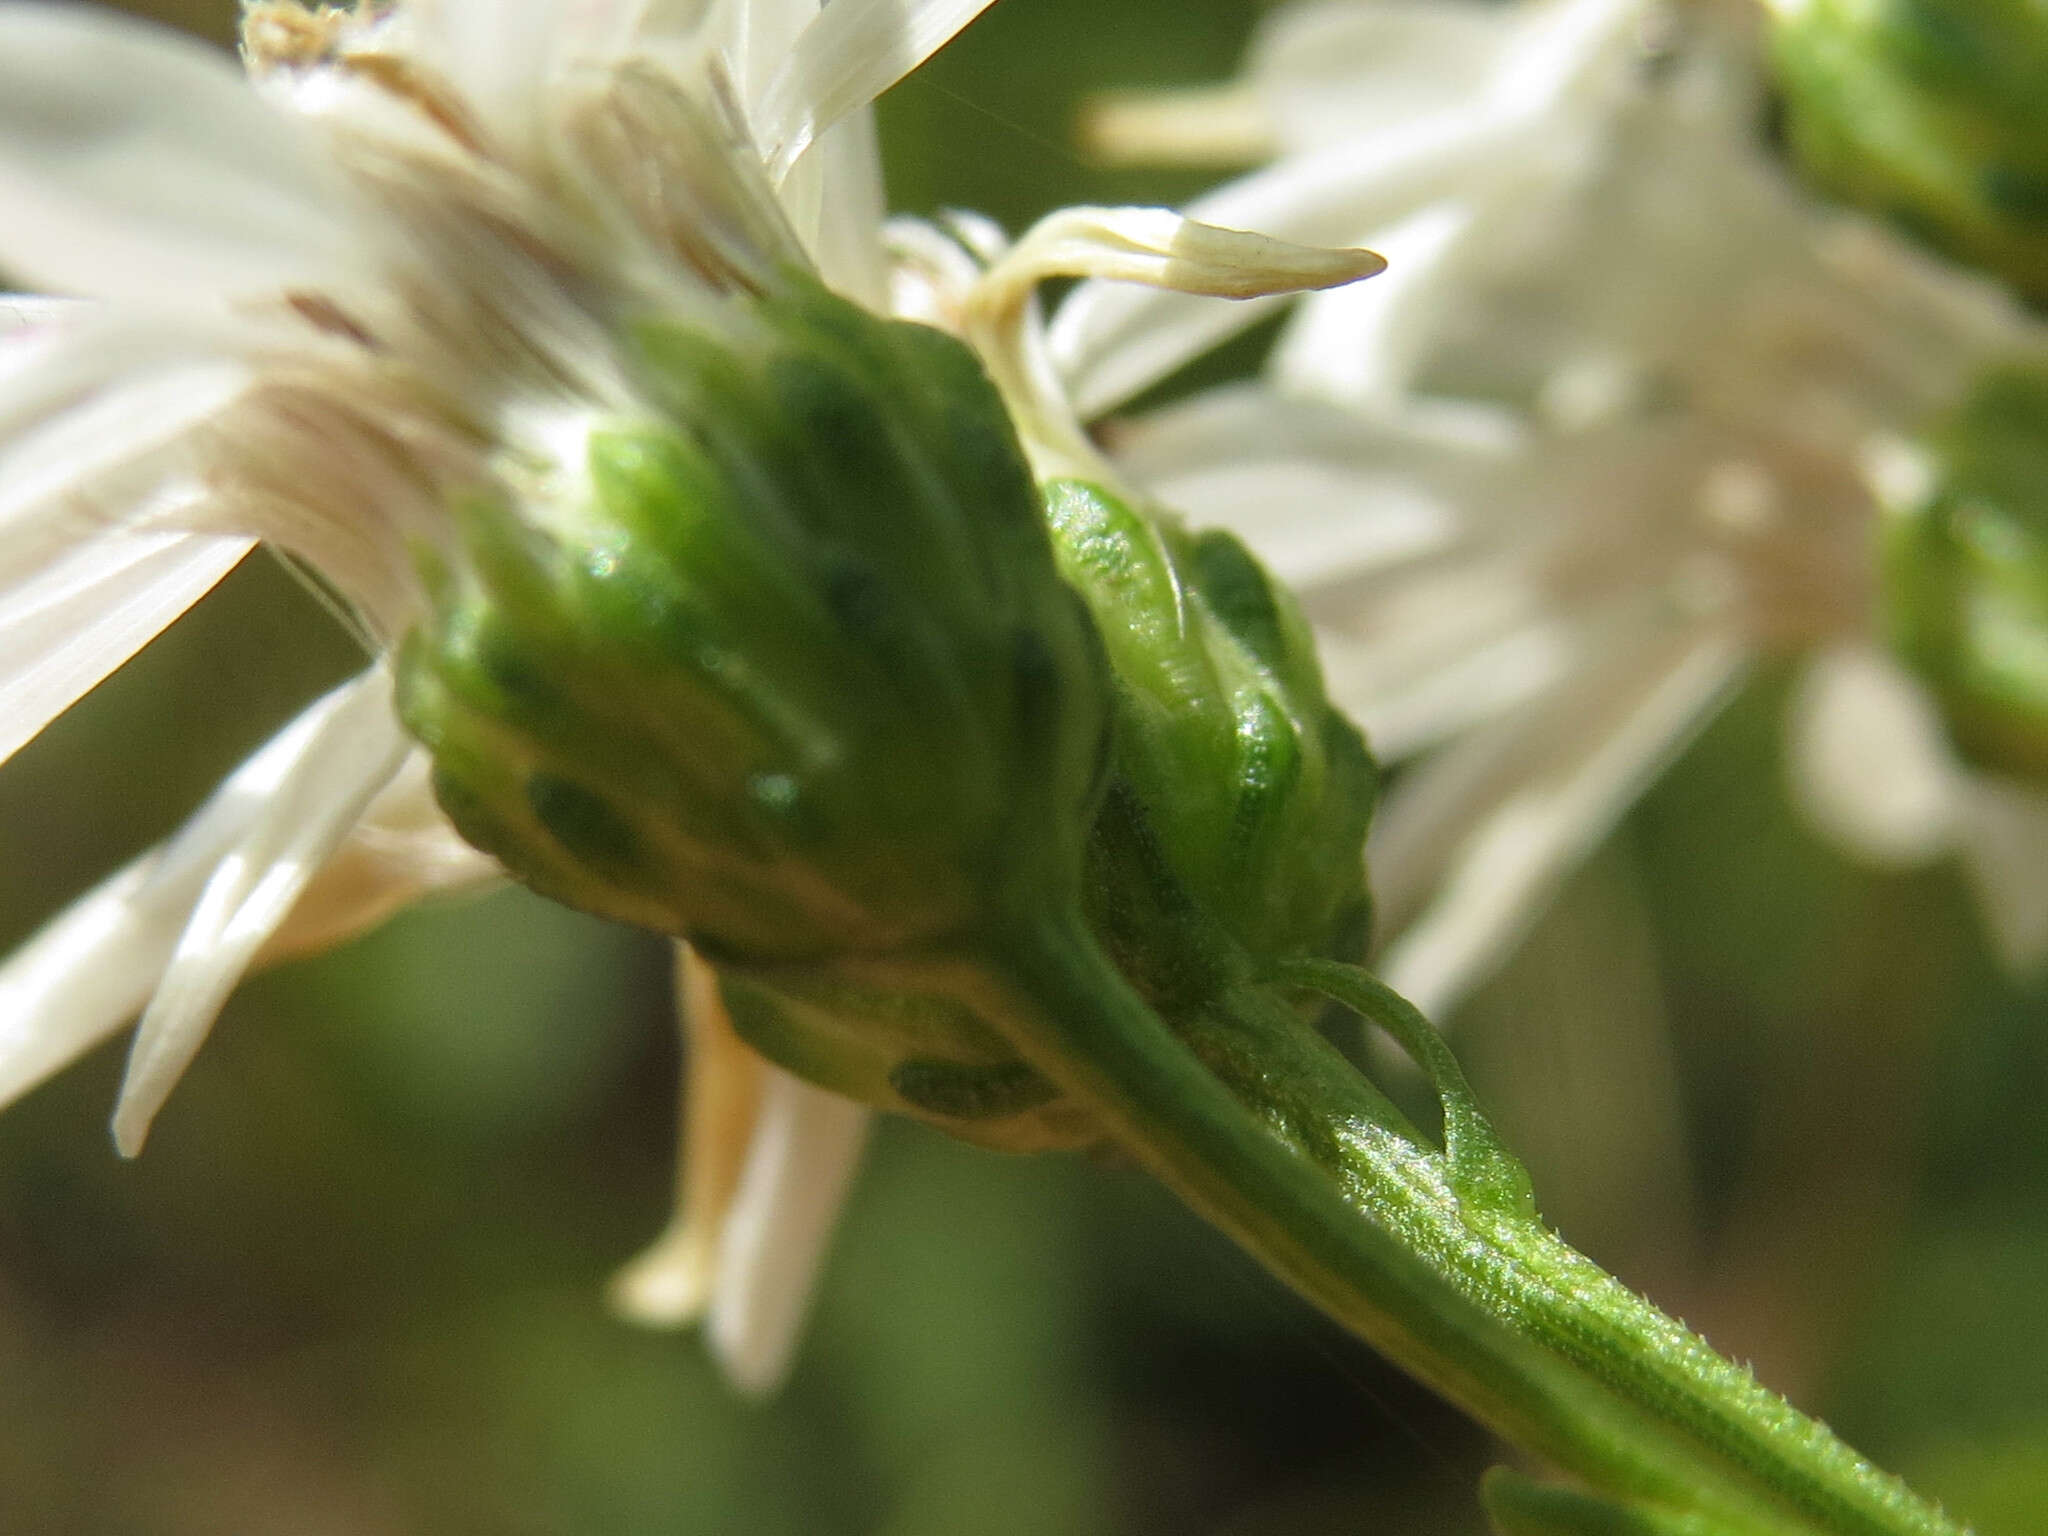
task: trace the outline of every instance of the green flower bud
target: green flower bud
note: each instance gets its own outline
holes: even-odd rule
[[[689,938],[727,965],[819,965],[944,948],[1005,910],[1074,900],[1105,753],[1108,701],[1101,653],[1086,613],[1056,572],[1028,472],[995,392],[965,347],[928,328],[881,320],[796,278],[769,296],[736,303],[731,325],[642,321],[626,337],[649,416],[591,432],[580,504],[535,510],[481,500],[461,509],[466,545],[434,574],[434,615],[403,647],[402,714],[434,756],[437,794],[461,832],[539,890],[570,905]]]
[[[1196,535],[1093,484],[1055,480],[1044,491],[1059,567],[1093,611],[1114,674],[1116,729],[1108,787],[1088,841],[1085,913],[1094,936],[1123,975],[1170,1017],[1187,1014],[1290,958],[1357,956],[1369,922],[1362,844],[1374,802],[1375,770],[1358,734],[1325,700],[1311,636],[1295,605],[1233,537],[1213,532]],[[1017,1057],[1001,1034],[950,998],[900,987],[880,988],[837,977],[745,977],[726,972],[722,987],[737,1028],[755,1047],[798,1074],[868,1103],[924,1118],[965,1139],[1014,1152],[1091,1143],[1101,1136],[1093,1118]]]
[[[2048,360],[2002,365],[1981,378],[1958,409],[1928,433],[1922,446],[1931,472],[1924,493],[1889,509],[1882,564],[1886,621],[1895,646],[1935,690],[1960,748],[1990,768],[2048,778]]]
[[[1773,61],[1787,107],[1790,144],[1801,165],[1823,191],[1897,219],[1936,248],[1998,274],[2032,297],[2048,300],[2048,112],[2043,111],[2042,82],[2048,79],[2048,12],[2033,0],[1809,0],[1777,4]]]
[[[1005,916],[1081,910],[1122,972],[1164,1008],[1193,1006],[1289,957],[1355,955],[1368,921],[1361,850],[1375,776],[1359,737],[1325,702],[1309,633],[1290,601],[1233,539],[1190,533],[1087,484],[1056,482],[1040,500],[995,394],[967,350],[934,330],[877,320],[809,286],[747,304],[739,329],[647,322],[631,334],[642,393],[660,414],[590,434],[585,496],[544,516],[484,500],[463,508],[464,548],[434,572],[435,616],[403,648],[402,710],[435,759],[437,793],[460,830],[535,888],[568,904],[690,938],[714,957],[736,1029],[762,1054],[817,1084],[998,1148],[1025,1150],[1096,1142],[1101,1129],[931,972]]]
[[[1098,937],[1129,979],[1167,1011],[1218,986],[1217,968],[1243,958],[1261,973],[1281,959],[1309,956],[1356,959],[1370,923],[1362,847],[1376,795],[1376,770],[1358,733],[1326,700],[1311,634],[1295,603],[1234,537],[1219,531],[1192,533],[1166,514],[1139,510],[1097,485],[1065,479],[1046,486],[1047,508],[1062,571],[1089,601],[1108,651],[1117,686],[1117,736],[1109,789],[1089,849],[1089,913]]]

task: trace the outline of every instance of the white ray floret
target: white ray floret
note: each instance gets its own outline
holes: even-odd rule
[[[1302,300],[1282,331],[1261,384],[1216,390],[1109,429],[1122,470],[1195,518],[1231,527],[1288,574],[1320,632],[1332,696],[1357,717],[1383,758],[1417,760],[1377,821],[1371,861],[1393,982],[1427,1008],[1450,1008],[1498,963],[1564,878],[1761,657],[1815,656],[1792,707],[1796,801],[1855,854],[1891,862],[1957,854],[1971,872],[2002,955],[2018,967],[2048,960],[2048,862],[2007,856],[2048,840],[2048,796],[1962,767],[1942,740],[1929,701],[1875,650],[1871,565],[1879,508],[1925,469],[1897,447],[1997,356],[2043,343],[2043,330],[2004,294],[1798,192],[1765,144],[1755,17],[1640,0],[1524,0],[1517,4],[1343,0],[1275,13],[1234,96],[1262,114],[1247,143],[1279,158],[1190,209],[1299,238],[1376,245],[1392,258],[1387,279]],[[1048,326],[1050,358],[1087,415],[1151,386],[1248,316],[1203,312],[1175,295],[1079,285]],[[1172,149],[1170,115],[1137,119],[1145,148]],[[1191,154],[1217,147],[1195,129]],[[1116,139],[1116,109],[1096,129]]]
[[[1193,202],[1186,211],[1196,219],[1317,245],[1385,247],[1402,221],[1450,194],[1491,201],[1527,192],[1529,177],[1556,175],[1555,159],[1570,160],[1614,88],[1615,60],[1626,60],[1646,0],[1547,0],[1523,6],[1380,4],[1298,7],[1274,18],[1252,63],[1253,83],[1267,106],[1282,159]],[[1049,344],[1084,416],[1105,412],[1269,312],[1265,303],[1219,310],[1175,295],[1090,285],[1071,296],[1050,328]],[[1318,33],[1297,46],[1293,33]]]
[[[861,1107],[771,1066],[762,1085],[759,1115],[746,1160],[722,1225],[715,1276],[708,1303],[707,1340],[729,1379],[741,1389],[762,1396],[780,1385],[787,1373],[817,1275],[867,1137],[871,1115]]]
[[[196,1052],[239,975],[280,926],[325,861],[399,767],[410,748],[393,715],[390,677],[381,666],[322,700],[221,786],[222,812],[243,822],[238,843],[207,877],[136,1031],[113,1124],[116,1143],[127,1156],[138,1153],[153,1117]]]
[[[4,590],[0,612],[0,762],[9,757],[212,588],[247,555],[253,541],[224,535],[137,532],[102,535],[72,550]]]
[[[543,517],[547,495],[573,489],[589,424],[638,405],[611,340],[632,313],[703,314],[723,285],[759,283],[796,264],[860,301],[883,302],[882,193],[868,102],[979,14],[980,0],[548,0],[406,0],[350,12],[257,2],[244,11],[244,70],[191,38],[80,5],[0,4],[0,269],[49,293],[0,297],[0,759],[16,750],[202,596],[259,541],[313,571],[371,652],[395,646],[422,611],[419,554],[448,546],[451,497],[485,491]],[[229,780],[178,836],[76,901],[0,967],[0,1104],[16,1097],[141,1013],[115,1133],[132,1152],[245,967],[347,938],[413,900],[497,881],[497,866],[460,843],[432,803],[424,757],[401,738],[381,658],[362,679],[315,705]],[[841,1163],[834,1178],[807,1178],[803,1223],[757,1218],[711,1283],[767,1297],[759,1307],[721,1302],[720,1347],[762,1385],[788,1352],[840,1189],[858,1151],[860,1111],[780,1090],[758,1133],[770,1162],[795,1147]]]
[[[203,893],[230,863],[259,882],[300,877],[299,868],[267,875],[261,834],[280,793],[305,793],[293,780],[310,771],[328,774],[328,765],[310,763],[305,748],[344,700],[331,696],[318,702],[230,778],[169,843],[143,856],[70,905],[0,966],[0,1106],[4,1106],[130,1022],[149,1005],[189,928]],[[319,949],[362,931],[415,899],[481,887],[502,877],[495,863],[460,841],[432,803],[422,755],[414,751],[325,858],[273,934],[259,960]],[[357,715],[325,731],[323,743],[348,753],[361,778],[340,780],[350,802],[386,769],[377,747],[387,736],[373,715],[360,742],[343,738],[368,710],[360,701]],[[216,954],[217,964],[198,963],[213,985],[229,985],[245,960]]]
[[[671,1221],[655,1242],[614,1278],[611,1294],[615,1306],[625,1315],[648,1326],[675,1327],[698,1321],[709,1304],[719,1277],[721,1240],[758,1123],[767,1063],[742,1042],[733,1029],[711,967],[686,946],[678,944],[675,955],[677,1016],[688,1067],[678,1139],[677,1202]]]

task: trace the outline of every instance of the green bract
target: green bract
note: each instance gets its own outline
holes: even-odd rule
[[[1777,6],[1773,63],[1787,105],[1791,148],[1822,189],[1902,222],[1941,250],[1994,272],[2035,298],[2048,298],[2048,111],[2043,110],[2043,81],[2048,79],[2048,12],[2033,0],[1809,0]]]
[[[1109,789],[1090,847],[1089,911],[1099,938],[1139,989],[1164,1008],[1206,1000],[1234,962],[1263,977],[1278,959],[1303,956],[1357,958],[1370,920],[1362,849],[1375,798],[1376,771],[1358,733],[1327,701],[1310,633],[1295,604],[1234,537],[1222,532],[1190,533],[1168,515],[1143,512],[1098,485],[1058,480],[1045,489],[1060,569],[1084,595],[1104,637],[1116,682],[1117,736]]]
[[[484,500],[462,509],[466,546],[434,572],[435,618],[404,650],[402,702],[409,726],[434,753],[438,795],[462,832],[539,890],[569,904],[689,938],[717,957],[736,1026],[766,1056],[849,1097],[931,1119],[968,1138],[1015,1149],[1093,1141],[1099,1131],[967,1006],[922,982],[917,964],[965,949],[1005,914],[1084,908],[1105,950],[1162,1009],[1197,1007],[1290,957],[1355,955],[1367,924],[1362,848],[1375,777],[1362,742],[1325,701],[1310,638],[1291,602],[1232,538],[1188,532],[1079,482],[1035,490],[998,400],[968,351],[937,331],[873,318],[803,282],[781,296],[746,302],[731,326],[643,323],[631,335],[643,392],[660,415],[591,433],[582,503],[537,514]]]
[[[1190,534],[1165,515],[1145,515],[1100,486],[1064,481],[1046,486],[1045,503],[1059,566],[1095,614],[1111,665],[1117,707],[1108,789],[1088,840],[1085,910],[1093,935],[1126,978],[1170,1020],[1184,1022],[1234,988],[1270,978],[1279,962],[1300,957],[1356,957],[1369,920],[1362,847],[1374,800],[1375,770],[1358,734],[1325,700],[1311,636],[1291,600],[1235,540],[1222,533]],[[1014,1150],[1095,1141],[1095,1121],[1017,1057],[999,1032],[955,1001],[912,988],[859,986],[840,978],[750,978],[727,973],[724,989],[738,1028],[756,1047],[799,1074],[869,1103],[922,1116],[967,1139]]]
[[[467,547],[435,574],[435,616],[403,649],[402,706],[407,725],[433,752],[438,796],[463,834],[539,890],[572,905],[688,938],[735,965],[828,964],[946,946],[1011,906],[1073,899],[1103,763],[1109,694],[1090,619],[1055,570],[1032,485],[1001,405],[969,352],[936,330],[878,319],[796,278],[774,296],[735,302],[730,325],[638,323],[628,337],[642,393],[658,414],[591,433],[582,503],[535,513],[484,501],[462,508]]]
[[[2048,359],[2001,365],[1980,379],[1959,408],[1930,432],[1924,446],[1935,473],[1928,493],[1911,504],[1893,508],[1884,542],[1883,575],[1888,625],[1896,647],[1935,689],[1960,747],[1987,767],[2048,778]]]

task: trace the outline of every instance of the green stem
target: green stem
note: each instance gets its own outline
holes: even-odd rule
[[[1243,988],[1171,1026],[1137,997],[1101,953],[1079,917],[1018,920],[994,934],[956,981],[961,998],[998,1025],[1029,1062],[1091,1108],[1113,1135],[1185,1199],[1314,1303],[1508,1438],[1606,1492],[1759,1536],[1961,1536],[1958,1528],[1544,1230],[1483,1119],[1445,1094],[1453,1156],[1418,1145],[1377,1093],[1268,989]],[[1341,966],[1295,977],[1387,1022],[1384,988]],[[1397,1034],[1421,1021],[1392,1020]]]

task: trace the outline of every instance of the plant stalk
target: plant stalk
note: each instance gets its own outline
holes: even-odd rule
[[[1028,1062],[1088,1106],[1128,1152],[1314,1304],[1508,1439],[1607,1494],[1748,1536],[1964,1536],[1960,1528],[1551,1234],[1538,1220],[1521,1170],[1492,1137],[1441,1042],[1407,1004],[1355,968],[1306,961],[1287,970],[1282,984],[1329,994],[1397,1035],[1430,1074],[1445,1102],[1446,1149],[1419,1144],[1387,1102],[1268,985],[1243,986],[1168,1023],[1124,982],[1077,915],[1020,917],[995,930],[950,985],[1006,1034]]]

